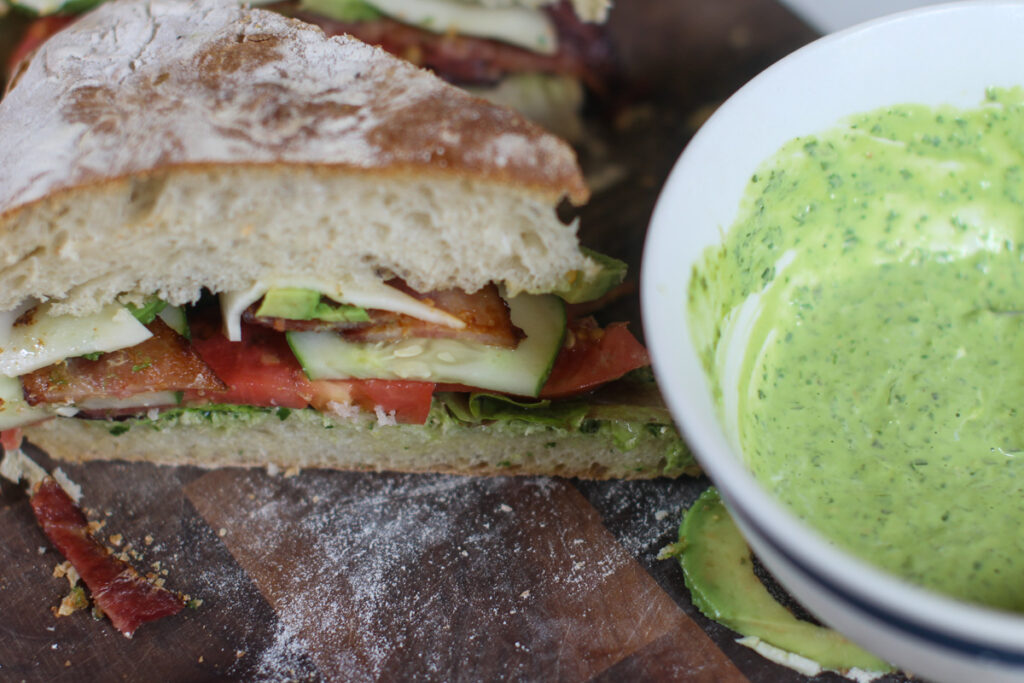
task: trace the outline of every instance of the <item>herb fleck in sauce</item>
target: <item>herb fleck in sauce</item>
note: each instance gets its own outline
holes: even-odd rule
[[[1024,103],[1024,91],[989,92],[986,103],[974,110],[903,105],[854,117],[841,128],[790,142],[752,178],[740,215],[723,248],[708,254],[697,270],[690,303],[691,317],[715,328],[701,340],[706,366],[713,371],[715,347],[728,324],[721,323],[752,294],[758,309],[740,375],[737,409],[740,441],[753,473],[802,518],[854,553],[909,580],[956,597],[1024,612]]]

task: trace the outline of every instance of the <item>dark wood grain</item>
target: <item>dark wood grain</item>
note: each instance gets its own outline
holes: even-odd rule
[[[598,513],[569,482],[502,478],[475,480],[449,477],[375,476],[320,472],[289,479],[226,469],[211,473],[187,486],[187,494],[213,529],[220,529],[228,549],[289,627],[281,636],[301,641],[323,677],[333,680],[589,680],[664,638],[684,639],[686,647],[673,661],[690,667],[676,673],[706,672],[726,681],[743,678],[732,664],[605,528]],[[277,531],[271,539],[259,533],[268,524]]]
[[[96,622],[86,611],[59,618],[52,613],[68,590],[68,580],[52,576],[54,566],[64,561],[48,544],[35,522],[25,497],[6,487],[0,513],[0,680],[52,681],[113,680],[150,680],[151,672],[162,672],[161,681],[219,680],[241,670],[244,663],[238,652],[258,652],[265,648],[278,618],[185,497],[183,486],[201,472],[192,468],[166,468],[101,462],[85,466],[61,466],[86,492],[82,502],[90,519],[106,523],[97,536],[106,541],[119,534],[123,539],[117,550],[134,549],[140,556],[131,563],[143,573],[166,569],[167,587],[201,599],[202,607],[141,627],[130,641],[119,633],[105,620]],[[33,451],[32,456],[47,466],[54,466],[45,456]]]

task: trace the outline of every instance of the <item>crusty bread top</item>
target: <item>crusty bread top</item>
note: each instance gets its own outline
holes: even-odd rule
[[[325,37],[318,28],[268,12],[239,8],[234,3],[215,0],[116,0],[105,4],[44,44],[17,78],[0,107],[0,219],[18,207],[63,190],[179,165],[289,163],[334,165],[388,174],[408,172],[467,177],[520,187],[555,204],[563,195],[580,204],[589,196],[570,147],[513,112],[475,99],[421,69],[348,37]]]

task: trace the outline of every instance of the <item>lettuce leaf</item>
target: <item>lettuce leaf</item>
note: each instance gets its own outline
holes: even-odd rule
[[[140,307],[130,303],[124,304],[138,321],[144,325],[151,323],[163,309],[167,306],[166,302],[156,297],[148,297]]]
[[[518,399],[500,395],[480,392],[471,394],[448,392],[440,392],[434,395],[449,411],[453,416],[462,422],[473,424],[484,422],[515,420],[541,425],[575,430],[579,428],[587,414],[589,407],[583,401],[563,401],[553,402],[549,400]]]

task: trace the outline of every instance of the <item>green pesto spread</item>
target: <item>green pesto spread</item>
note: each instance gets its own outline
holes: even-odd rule
[[[1024,90],[990,90],[981,106],[968,110],[905,105],[854,116],[835,129],[789,142],[751,178],[738,218],[721,248],[709,252],[695,270],[688,308],[706,367],[713,379],[726,423],[736,431],[744,455],[757,478],[799,515],[839,545],[908,580],[958,598],[1024,612],[1024,318]],[[740,338],[742,362],[723,360]]]

